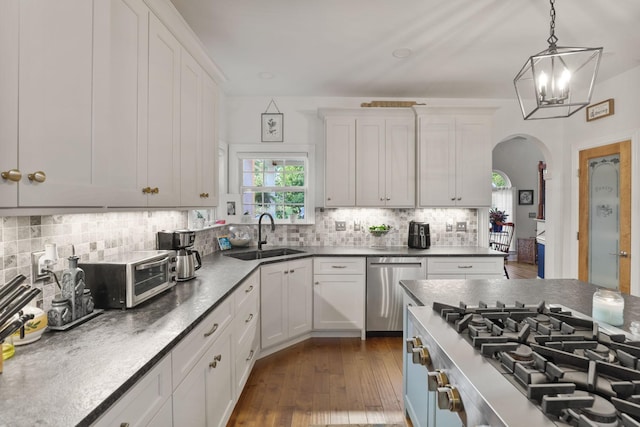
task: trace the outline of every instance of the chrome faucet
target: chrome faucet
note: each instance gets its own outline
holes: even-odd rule
[[[260,215],[258,223],[258,250],[262,250],[262,245],[267,243],[267,240],[262,240],[262,220],[264,216],[268,216],[271,222],[271,230],[275,232],[275,225],[274,220],[271,214],[265,212]]]

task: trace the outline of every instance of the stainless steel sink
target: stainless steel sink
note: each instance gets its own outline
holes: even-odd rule
[[[280,249],[260,250],[256,250],[244,252],[225,254],[227,256],[242,260],[256,260],[275,257],[289,255],[304,253],[304,251],[300,250],[293,249],[287,248],[278,248]]]

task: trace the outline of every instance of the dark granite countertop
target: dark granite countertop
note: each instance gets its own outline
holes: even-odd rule
[[[502,279],[480,280],[420,280],[416,281],[408,280],[399,282],[419,305],[431,306],[433,302],[438,302],[453,305],[457,305],[462,301],[469,305],[477,305],[480,300],[492,305],[497,301],[501,301],[507,304],[513,304],[516,300],[526,304],[536,304],[542,300],[549,304],[559,304],[590,316],[592,312],[592,297],[597,287],[591,284],[571,279],[515,279],[510,280]],[[625,300],[624,315],[625,325],[619,328],[629,332],[630,322],[640,320],[640,298],[623,294]]]
[[[252,272],[262,264],[313,256],[503,256],[501,252],[475,247],[439,247],[423,250],[395,247],[376,248],[364,247],[300,247],[306,253],[255,261],[241,261],[217,253],[203,258],[203,266],[192,281],[179,283],[172,289],[130,310],[109,310],[79,326],[64,332],[46,331],[39,341],[16,348],[15,357],[4,361],[4,371],[0,376],[0,426],[66,426],[91,424],[161,359]]]

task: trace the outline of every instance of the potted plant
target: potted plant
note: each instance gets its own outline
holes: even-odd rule
[[[489,212],[489,216],[490,222],[492,226],[492,231],[496,232],[500,232],[502,229],[502,224],[505,223],[508,216],[505,211],[502,211],[496,208],[492,208]]]

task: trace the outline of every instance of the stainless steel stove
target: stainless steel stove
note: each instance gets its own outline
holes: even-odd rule
[[[454,306],[436,303],[431,307],[410,307],[408,312],[405,356],[407,363],[405,374],[409,374],[405,403],[415,425],[444,427],[461,425],[470,426],[600,426],[615,427],[640,426],[640,343],[621,330],[607,325],[599,325],[588,317],[560,305],[548,305],[543,302],[531,305],[516,303],[510,305],[499,303],[492,305],[481,303],[474,306]],[[424,401],[418,396],[416,384],[421,381],[421,368],[426,370],[426,385],[422,390]]]

